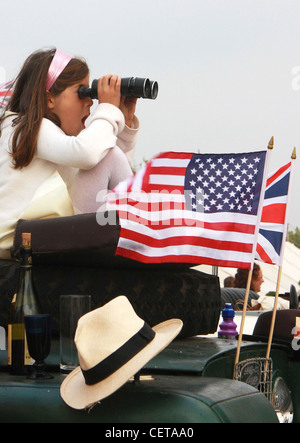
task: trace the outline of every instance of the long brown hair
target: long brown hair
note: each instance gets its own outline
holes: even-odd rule
[[[249,274],[250,271],[247,269],[238,269],[236,275],[235,274],[234,287],[237,288],[246,288]],[[259,275],[259,273],[261,269],[259,265],[255,263],[254,264],[252,277],[252,281],[257,279]],[[250,290],[253,290],[252,284],[251,282]]]
[[[17,114],[13,121],[15,128],[12,140],[12,154],[14,169],[20,169],[29,165],[36,153],[38,136],[43,117],[47,118],[58,126],[62,125],[57,115],[49,110],[47,105],[46,82],[49,67],[56,49],[36,51],[28,57],[13,85],[13,92],[8,104],[7,110]],[[81,81],[88,75],[89,71],[88,67],[85,61],[78,58],[73,58],[57,79],[50,90],[51,94],[57,96],[69,86]],[[2,117],[0,124],[4,118]]]

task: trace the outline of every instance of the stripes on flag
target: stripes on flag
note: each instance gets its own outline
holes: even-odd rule
[[[121,226],[120,236],[116,254],[146,263],[176,262],[194,264],[204,264],[228,267],[251,268],[256,247],[257,224],[266,159],[266,151],[256,153],[240,154],[200,154],[169,152],[158,155],[137,172],[135,176],[117,186],[109,196],[109,209],[117,209]]]
[[[261,221],[257,245],[256,258],[261,261],[266,263],[280,266],[282,262],[283,248],[285,238],[287,223],[287,209],[289,193],[290,181],[292,166],[292,162],[290,162],[274,172],[270,174],[267,181]]]
[[[0,87],[0,109],[5,109],[12,94],[12,87],[13,83],[14,82],[10,81],[3,84],[1,84]]]

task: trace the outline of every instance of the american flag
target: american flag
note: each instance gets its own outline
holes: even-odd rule
[[[264,190],[267,151],[239,154],[202,154],[167,152],[154,157],[128,181],[117,186],[109,196],[109,209],[117,209],[121,226],[120,236],[116,254],[146,263],[169,263],[173,262],[244,268],[250,269],[253,264],[258,231],[258,221],[261,215],[262,197]]]
[[[0,85],[0,110],[3,109],[5,109],[10,98],[12,94],[12,89],[13,82],[11,81],[8,82]]]
[[[287,227],[287,209],[289,197],[289,192],[291,180],[292,162],[290,162],[274,172],[270,174],[267,181],[261,221],[257,245],[256,258],[261,261],[267,263],[280,266],[282,265],[283,253]]]

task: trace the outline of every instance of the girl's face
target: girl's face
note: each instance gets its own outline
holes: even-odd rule
[[[58,116],[61,122],[61,128],[68,136],[77,136],[85,127],[85,122],[90,114],[90,107],[92,106],[93,102],[91,98],[80,99],[78,95],[78,90],[80,86],[89,87],[89,74],[84,80],[79,83],[73,85],[66,88],[63,92],[56,96],[51,95],[51,93],[48,93],[48,108]]]
[[[251,287],[254,292],[259,293],[261,291],[261,287],[264,282],[263,275],[262,271],[260,270],[256,279],[252,279],[252,282]]]

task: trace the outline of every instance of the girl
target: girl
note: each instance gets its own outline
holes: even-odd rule
[[[11,246],[16,222],[21,218],[39,218],[87,212],[96,212],[101,204],[97,199],[98,191],[107,191],[132,174],[129,162],[133,155],[139,123],[135,115],[136,99],[120,97],[121,78],[117,76],[107,75],[98,80],[98,94],[99,104],[90,117],[90,109],[93,103],[90,98],[79,99],[78,90],[80,86],[89,86],[89,69],[85,62],[78,58],[72,58],[61,51],[55,49],[35,52],[27,59],[14,84],[14,89],[5,114],[0,120],[0,257],[9,258],[8,250]]]

